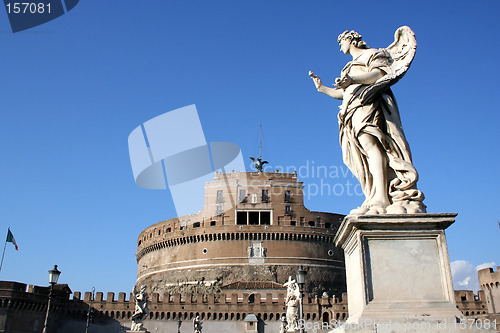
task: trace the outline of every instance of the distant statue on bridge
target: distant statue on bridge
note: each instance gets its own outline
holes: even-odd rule
[[[287,308],[286,311],[286,316],[287,328],[286,332],[296,332],[298,329],[298,317],[300,302],[300,298],[301,296],[299,291],[299,287],[296,281],[291,279],[289,276],[289,280],[284,285],[287,289],[287,294],[285,302]]]
[[[148,295],[146,292],[147,285],[142,285],[139,292],[135,292],[135,287],[134,289],[133,296],[135,303],[135,310],[132,316],[132,320],[131,331],[146,331],[143,327],[143,320],[146,319],[149,313],[148,307],[149,299]]]

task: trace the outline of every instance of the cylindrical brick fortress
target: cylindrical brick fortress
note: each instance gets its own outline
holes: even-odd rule
[[[237,282],[271,282],[284,283],[290,276],[294,277],[300,264],[308,271],[305,291],[320,295],[324,292],[339,295],[346,290],[344,259],[342,250],[334,247],[333,238],[344,216],[337,214],[309,211],[303,204],[302,182],[298,182],[295,173],[258,173],[234,172],[229,174],[216,174],[214,181],[206,184],[204,207],[199,213],[163,221],[146,228],[139,236],[137,254],[138,270],[137,285],[146,284],[154,292],[181,293],[190,292],[217,293],[225,286]]]

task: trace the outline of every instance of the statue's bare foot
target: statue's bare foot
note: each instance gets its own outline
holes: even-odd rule
[[[382,201],[375,200],[371,200],[365,201],[361,206],[355,209],[351,210],[350,214],[353,215],[370,215],[385,214],[387,206],[389,206],[389,203],[382,200]]]
[[[350,211],[350,215],[363,215],[371,208],[362,206],[357,208],[356,208]]]
[[[366,215],[372,215],[385,214],[386,212],[386,206],[378,205],[374,205],[370,207],[370,208],[366,213]]]
[[[422,202],[416,201],[405,200],[403,201],[399,201],[394,203],[387,207],[387,213],[390,214],[407,214],[426,213],[426,206]]]

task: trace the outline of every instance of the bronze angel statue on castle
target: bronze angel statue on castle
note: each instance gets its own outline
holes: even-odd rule
[[[342,69],[340,77],[335,80],[334,88],[324,86],[320,78],[310,71],[309,73],[318,91],[334,98],[342,100],[338,116],[340,143],[342,149],[344,162],[360,182],[366,199],[361,206],[351,211],[353,215],[374,214],[385,214],[426,213],[426,207],[423,203],[424,194],[416,188],[418,174],[412,163],[411,153],[402,128],[398,107],[390,87],[402,78],[410,66],[416,52],[416,41],[413,31],[405,25],[396,30],[394,43],[384,49],[369,48],[356,31],[344,31],[338,38],[341,52],[351,55],[353,59]]]

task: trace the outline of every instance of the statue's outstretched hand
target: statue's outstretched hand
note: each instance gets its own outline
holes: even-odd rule
[[[316,89],[320,90],[318,89],[323,85],[320,78],[318,76],[314,75],[315,74],[311,71],[309,71],[309,75],[312,79],[316,87]]]
[[[349,75],[345,74],[347,75],[340,77],[342,78],[337,78],[336,77],[334,86],[336,86],[343,89],[347,88],[348,86],[352,84],[352,79]]]

